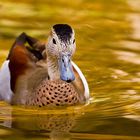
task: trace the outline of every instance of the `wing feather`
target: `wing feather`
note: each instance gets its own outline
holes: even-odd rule
[[[81,100],[86,101],[89,99],[89,87],[85,77],[78,66],[73,62],[72,62],[74,73],[76,78],[74,82],[73,83],[79,92]]]
[[[10,77],[9,64],[9,60],[6,60],[2,65],[1,69],[0,70],[0,100],[5,100],[3,101],[11,102],[12,97],[13,93],[11,89],[10,82],[11,78]]]

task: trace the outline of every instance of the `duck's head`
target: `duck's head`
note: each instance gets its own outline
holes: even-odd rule
[[[48,40],[46,47],[46,50],[48,62],[48,71],[49,75],[52,80],[56,79],[60,79],[64,81],[70,82],[74,80],[75,78],[71,62],[71,59],[74,53],[76,48],[74,31],[69,25],[65,24],[57,24],[53,26],[50,34]]]

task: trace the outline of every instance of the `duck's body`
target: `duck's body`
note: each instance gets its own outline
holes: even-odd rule
[[[63,88],[67,91],[64,86],[72,88],[70,95],[76,96],[73,99],[77,98],[77,103],[82,103],[86,101],[89,97],[89,92],[88,85],[84,76],[81,71],[78,67],[74,62],[67,61],[67,55],[63,53],[67,52],[59,49],[59,56],[61,51],[63,54],[63,58],[59,57],[53,57],[58,54],[53,55],[55,51],[51,52],[53,47],[54,46],[49,46],[51,41],[45,44],[41,43],[37,40],[28,36],[23,32],[17,39],[11,49],[7,59],[3,64],[0,70],[0,99],[11,103],[12,104],[19,104],[26,105],[24,104],[35,105],[40,105],[36,102],[32,103],[30,99],[35,99],[39,101],[37,102],[42,102],[42,98],[45,102],[45,98],[49,98],[54,102],[59,98],[51,97],[47,97],[50,93],[46,90],[45,93],[41,92],[38,90],[45,81],[46,83],[46,88],[48,84],[54,83],[55,88],[58,88],[59,86],[64,84]],[[62,100],[59,105],[67,105],[67,101],[65,104]],[[25,46],[26,42],[28,42],[30,46]],[[56,41],[54,41],[54,35],[53,37],[53,43],[56,44]],[[52,94],[56,92],[52,88]],[[48,105],[47,102],[42,105]],[[35,96],[40,95],[36,98]],[[57,28],[56,32],[58,32]],[[57,50],[58,52],[58,47]]]

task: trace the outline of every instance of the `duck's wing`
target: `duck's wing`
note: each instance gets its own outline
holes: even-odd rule
[[[8,56],[7,60],[9,60],[9,67],[11,75],[11,88],[14,93],[15,86],[17,79],[18,79],[23,75],[24,75],[29,71],[34,69],[36,65],[36,62],[43,58],[41,53],[42,49],[40,51],[40,49],[37,44],[39,44],[39,41],[36,39],[28,36],[24,33],[22,33],[16,40],[11,49]],[[26,46],[26,43],[29,43],[30,45],[31,46]]]
[[[21,83],[18,81],[23,81],[24,83],[24,78],[22,78],[23,76],[26,77],[26,74],[34,70],[36,66],[36,64],[39,60],[43,59],[42,53],[43,49],[43,46],[45,49],[45,44],[44,46],[36,39],[28,36],[24,33],[22,33],[15,41],[13,45],[10,50],[9,54],[6,61],[3,64],[0,70],[0,99],[2,100],[9,101],[10,103],[13,94],[15,91],[17,83]],[[26,46],[27,42],[30,45]]]
[[[11,89],[10,82],[10,75],[9,64],[9,60],[6,60],[2,65],[0,71],[0,100],[3,100],[7,102],[10,102],[12,97],[13,93]]]
[[[25,48],[30,52],[38,59],[40,59],[38,60],[42,59],[42,55],[41,57],[43,51],[45,50],[45,43],[41,42],[37,39],[30,36],[23,32],[23,33],[18,36],[15,41],[11,48],[9,53],[7,59],[10,59],[10,57],[13,53],[13,50],[18,47],[22,47]],[[27,43],[30,45],[26,46],[26,44]]]
[[[79,94],[79,95],[81,102],[84,102],[88,100],[90,95],[89,94],[89,87],[85,77],[78,66],[73,62],[72,61],[73,70],[75,75],[75,79],[73,83],[73,84],[77,90],[77,91]]]

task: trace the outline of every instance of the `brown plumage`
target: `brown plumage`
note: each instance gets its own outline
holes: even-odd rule
[[[4,66],[2,73],[4,73],[5,69],[10,72],[5,75],[9,75],[10,83],[8,81],[7,87],[4,92],[0,93],[3,100],[7,101],[12,104],[21,105],[30,105],[42,107],[43,106],[65,106],[74,105],[80,103],[85,103],[89,97],[89,92],[88,85],[84,76],[81,71],[75,63],[71,60],[76,48],[74,33],[74,30],[68,25],[62,24],[58,24],[53,27],[50,34],[48,38],[48,42],[44,43],[23,33],[17,38],[10,51]],[[4,82],[2,77],[2,83],[5,88]],[[6,89],[9,89],[9,93],[7,93]]]
[[[79,99],[78,94],[75,90],[74,86],[70,83],[65,82],[60,80],[54,81],[47,80],[43,80],[40,84],[34,91],[34,94],[33,92],[31,96],[30,94],[26,103],[28,105],[36,105],[40,107],[45,106],[62,106],[73,105],[79,103]]]

